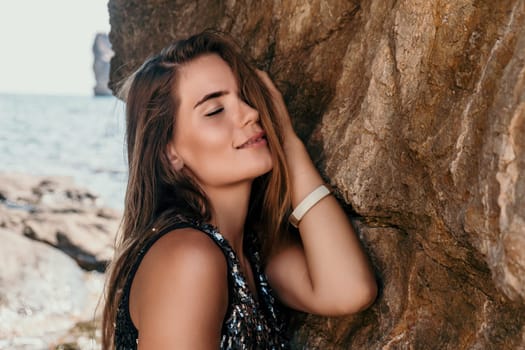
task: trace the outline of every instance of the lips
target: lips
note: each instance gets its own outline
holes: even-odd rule
[[[259,144],[260,142],[265,141],[265,132],[263,131],[260,132],[251,137],[242,144],[241,145],[236,147],[236,149],[240,149],[252,146],[253,145]]]

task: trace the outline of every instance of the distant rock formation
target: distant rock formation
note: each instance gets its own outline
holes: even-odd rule
[[[98,33],[95,38],[93,46],[94,62],[93,66],[96,82],[94,89],[95,96],[107,96],[112,95],[112,92],[108,86],[110,70],[110,61],[114,54],[107,34]]]
[[[320,349],[525,349],[525,0],[405,0],[217,1],[213,0],[168,2],[159,0],[132,1],[110,0],[111,40],[116,54],[112,61],[111,86],[115,86],[150,54],[172,41],[211,26],[231,33],[260,67],[268,70],[282,91],[298,131],[328,182],[335,186],[339,199],[355,212],[354,223],[375,267],[382,291],[372,308],[355,316],[332,318],[296,314],[292,331],[295,348]]]

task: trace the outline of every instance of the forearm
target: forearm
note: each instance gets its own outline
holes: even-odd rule
[[[370,292],[375,295],[376,289],[375,280],[366,256],[345,213],[334,196],[327,196],[314,205],[304,216],[299,224],[299,231],[304,249],[304,253],[313,294],[319,301],[344,299],[349,298],[357,303],[364,298],[370,298]],[[301,141],[292,134],[284,146],[290,174],[292,187],[292,204],[294,208],[311,192],[324,182]]]
[[[375,280],[368,261],[345,213],[333,196],[326,196],[306,212],[299,224],[299,230],[302,243],[300,247],[293,245],[283,248],[272,257],[267,267],[267,271],[280,297],[291,306],[305,311],[323,314],[344,314],[356,312],[366,307],[375,299],[377,288]],[[266,73],[258,71],[259,76],[266,85],[273,98],[284,138],[283,146],[291,179],[292,203],[294,208],[310,193],[324,182],[321,177],[302,143],[295,134],[282,96]]]

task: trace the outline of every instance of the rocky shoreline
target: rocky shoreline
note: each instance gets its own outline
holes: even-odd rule
[[[4,265],[0,272],[0,349],[98,349],[100,334],[98,328],[101,310],[100,300],[104,283],[104,271],[113,254],[114,237],[120,223],[121,212],[100,205],[97,195],[75,184],[71,178],[65,177],[34,176],[23,174],[0,174],[0,253]]]

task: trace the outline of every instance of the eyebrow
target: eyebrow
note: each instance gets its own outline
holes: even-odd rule
[[[218,91],[214,92],[207,94],[197,102],[193,108],[194,109],[208,100],[220,97],[229,93],[228,91]]]

